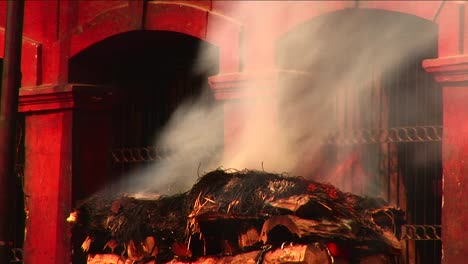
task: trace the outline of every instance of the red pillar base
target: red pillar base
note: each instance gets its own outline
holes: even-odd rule
[[[74,127],[74,119],[75,109],[94,107],[101,107],[111,94],[104,89],[89,85],[74,85],[70,84],[29,88],[22,88],[20,92],[19,111],[25,114],[25,190],[26,230],[24,248],[24,263],[70,263],[71,248],[70,237],[70,227],[66,220],[71,210]]]

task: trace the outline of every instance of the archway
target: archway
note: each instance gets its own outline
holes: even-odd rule
[[[288,98],[282,103],[298,102],[301,108],[292,108],[282,105],[285,126],[299,125],[299,130],[309,132],[299,134],[293,141],[316,136],[310,148],[298,170],[319,180],[331,182],[345,190],[365,195],[378,196],[406,210],[408,222],[407,229],[416,232],[402,236],[407,240],[403,263],[440,263],[441,252],[440,243],[441,194],[439,188],[442,175],[441,157],[442,109],[441,91],[432,79],[420,66],[423,59],[437,57],[437,24],[417,17],[394,12],[368,9],[347,9],[320,16],[300,25],[288,32],[279,40],[277,48],[277,66],[282,69],[303,71],[313,75],[313,83],[297,80],[285,83],[291,87],[283,87],[285,91],[295,90],[299,92],[284,94]],[[416,241],[422,236],[417,232],[434,233],[425,241]],[[322,129],[322,133],[316,133],[311,129]],[[310,104],[300,104],[305,100],[310,100]],[[305,115],[309,120],[302,120]]]
[[[69,82],[105,87],[112,93],[115,99],[111,105],[96,109],[76,109],[74,119],[74,130],[72,195],[74,203],[100,190],[107,185],[115,182],[132,169],[140,168],[164,155],[154,145],[155,138],[168,121],[172,113],[183,101],[199,99],[209,101],[214,100],[210,94],[203,91],[209,91],[207,77],[218,73],[218,48],[194,37],[179,33],[166,31],[132,31],[110,37],[87,48],[71,58],[69,62]],[[197,57],[200,50],[213,55],[208,58]],[[74,255],[74,262],[84,261],[83,256]],[[121,191],[118,184],[113,186],[115,192]],[[79,252],[79,245],[75,245],[75,252]],[[78,238],[73,241],[84,241]]]

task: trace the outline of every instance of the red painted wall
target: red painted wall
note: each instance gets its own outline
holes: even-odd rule
[[[443,184],[444,192],[444,196],[442,208],[443,212],[442,219],[443,226],[442,237],[443,241],[450,243],[450,246],[444,247],[444,263],[456,263],[460,260],[460,256],[467,256],[468,250],[464,237],[466,224],[468,223],[468,203],[464,202],[467,196],[468,170],[468,109],[467,105],[468,99],[468,86],[461,87],[447,87],[443,88],[444,104],[444,141],[443,149],[444,171],[444,179]]]
[[[210,42],[220,48],[220,75],[218,79],[221,84],[225,74],[242,77],[243,71],[274,70],[276,41],[285,33],[302,23],[316,16],[346,8],[355,8],[357,3],[353,1],[274,1],[270,3],[239,1],[147,1],[145,5],[143,0],[121,1],[54,1],[26,0],[22,64],[23,78],[22,87],[33,87],[23,91],[22,96],[33,94],[39,86],[48,84],[52,85],[68,83],[68,59],[87,47],[115,34],[141,29],[174,31],[194,36]],[[27,222],[26,251],[26,263],[66,263],[69,256],[68,231],[65,219],[70,209],[71,182],[72,115],[70,110],[74,104],[66,104],[66,110],[61,109],[59,97],[52,97],[51,101],[57,106],[53,112],[35,113],[48,108],[47,99],[29,109],[24,98],[20,110],[26,113],[26,173],[29,217]],[[411,14],[439,24],[439,57],[457,56],[460,50],[459,43],[464,43],[464,51],[468,54],[468,27],[460,35],[459,22],[459,3],[455,1],[436,1],[358,1],[358,8],[380,9]],[[243,121],[235,117],[235,104],[229,104],[225,124],[226,146]],[[0,0],[0,57],[3,57],[6,3]],[[239,91],[243,82],[233,83],[230,76],[224,82],[230,82],[230,91],[223,101],[232,98],[243,99]],[[286,8],[295,10],[295,16],[278,20],[275,14]],[[258,21],[277,24],[276,31],[266,31]],[[460,170],[450,165],[447,171],[467,178],[466,170]],[[462,120],[450,123],[452,131],[461,129]],[[247,12],[236,12],[235,5],[248,5]],[[449,219],[457,210],[444,211],[444,219]],[[444,163],[459,162],[446,154]],[[449,134],[445,143],[460,144],[450,138],[455,135]],[[448,239],[465,239],[454,232]],[[468,10],[465,10],[465,26],[468,22]],[[459,36],[463,37],[465,41],[459,41]],[[456,98],[453,91],[450,98]],[[448,111],[450,115],[457,113]]]
[[[71,197],[70,187],[72,174],[72,166],[70,162],[72,154],[72,129],[72,110],[66,111],[31,115],[26,117],[25,154],[27,158],[25,162],[25,177],[26,229],[26,238],[24,246],[25,254],[25,263],[65,263],[70,257],[70,252],[65,245],[70,243],[69,229],[65,220],[69,213],[66,211],[70,209]]]
[[[325,4],[320,1],[304,1],[283,3],[279,0],[267,4],[259,2],[250,3],[246,1],[241,4],[248,6],[249,12],[237,12],[239,3],[235,1],[175,1],[166,2],[149,1],[144,9],[143,1],[138,0],[132,1],[39,1],[27,0],[25,10],[24,33],[25,41],[23,53],[23,87],[67,81],[67,59],[90,45],[112,35],[132,30],[146,29],[155,30],[167,30],[185,33],[210,41],[223,48],[224,55],[221,64],[222,72],[231,72],[238,71],[238,65],[231,65],[233,60],[244,59],[246,69],[272,66],[276,40],[284,33],[301,23],[319,15],[347,8],[354,8],[356,4],[352,1],[329,1]],[[358,8],[379,9],[410,14],[429,20],[433,20],[440,25],[440,56],[458,55],[458,6],[457,1],[447,1],[436,17],[442,1],[405,1],[361,1]],[[275,31],[266,32],[259,22],[269,23],[276,22],[274,14],[286,8],[292,10],[295,15],[285,20],[279,21]],[[0,18],[6,16],[6,3],[0,0]],[[242,29],[243,54],[239,54],[239,34]],[[0,30],[0,56],[2,56],[3,48],[2,33]],[[4,27],[4,20],[0,20],[0,28]],[[224,32],[224,36],[220,36],[220,32]]]

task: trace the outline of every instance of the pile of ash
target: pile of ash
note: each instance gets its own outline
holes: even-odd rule
[[[184,262],[211,255],[224,256],[268,248],[284,247],[284,243],[307,244],[318,242],[324,245],[331,243],[347,250],[348,258],[357,259],[376,254],[395,255],[400,253],[399,231],[403,221],[403,211],[389,206],[383,200],[358,196],[350,193],[342,192],[333,186],[296,177],[252,170],[228,171],[219,169],[204,174],[188,192],[170,196],[164,196],[153,199],[142,199],[124,195],[105,195],[93,196],[79,204],[68,220],[73,223],[73,227],[86,233],[86,238],[82,245],[83,250],[91,254],[115,253],[135,261],[147,262],[154,259],[161,264],[176,258]]]

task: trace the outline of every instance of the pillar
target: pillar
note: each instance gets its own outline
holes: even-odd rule
[[[89,85],[65,85],[44,86],[20,89],[19,109],[25,116],[25,177],[24,182],[26,221],[26,225],[24,249],[24,263],[70,263],[71,252],[70,233],[70,226],[66,221],[71,209],[73,162],[74,122],[74,115],[78,109],[102,105],[110,95],[110,93]]]
[[[468,176],[468,55],[459,55],[461,56],[443,57],[435,59],[431,59],[423,61],[423,66],[425,70],[433,74],[436,81],[440,84],[443,91],[443,138],[442,143],[443,177],[442,220],[442,248],[443,252],[442,263],[446,264],[453,263],[459,263],[464,259],[468,259],[468,241],[465,236],[466,227],[468,223],[468,203],[466,203],[467,196]]]

